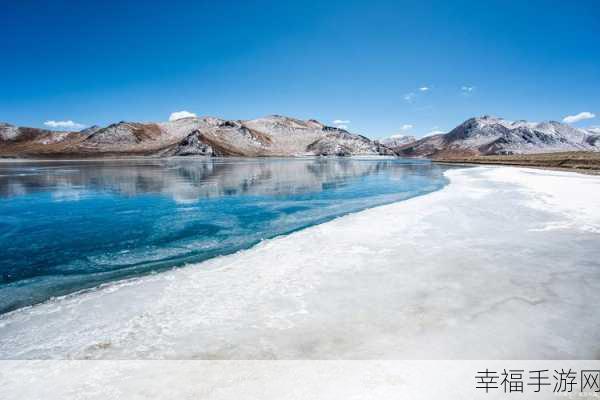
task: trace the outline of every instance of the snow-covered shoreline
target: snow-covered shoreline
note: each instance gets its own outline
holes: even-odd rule
[[[565,358],[591,359],[600,357],[600,316],[596,310],[600,300],[600,178],[571,173],[504,167],[479,167],[447,171],[451,183],[442,190],[401,202],[370,209],[264,242],[251,249],[185,268],[123,282],[0,316],[0,358],[80,358],[289,359],[476,358],[480,359]]]

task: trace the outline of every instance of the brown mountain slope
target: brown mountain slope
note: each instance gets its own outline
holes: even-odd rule
[[[275,115],[268,117],[244,121],[236,120],[232,121],[209,117],[201,118],[186,118],[169,122],[153,123],[120,122],[103,128],[93,127],[77,132],[54,132],[41,129],[16,127],[6,124],[0,125],[0,157],[93,157],[129,155],[181,156],[188,155],[217,156],[292,156],[315,155],[394,155],[393,151],[387,147],[360,135],[353,134],[344,130],[324,125],[315,120],[306,121]]]

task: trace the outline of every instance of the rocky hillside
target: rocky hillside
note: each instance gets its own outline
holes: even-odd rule
[[[225,120],[211,117],[197,118],[185,118],[174,121],[159,123],[120,122],[103,128],[93,127],[77,132],[62,132],[0,124],[0,157],[83,157],[131,155],[185,156],[190,155],[215,156],[283,156],[328,155],[342,156],[357,155],[395,155],[390,148],[363,136],[350,133],[345,130],[324,125],[315,120],[304,121],[282,116],[275,115],[253,120]]]
[[[446,134],[442,134],[425,137],[408,145],[395,149],[399,155],[439,158],[446,158],[484,155],[525,154],[576,151],[600,151],[600,133],[592,129],[580,129],[554,121],[535,123],[524,121],[509,121],[499,118],[486,116],[469,119]]]

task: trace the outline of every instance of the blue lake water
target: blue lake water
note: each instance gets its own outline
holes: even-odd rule
[[[163,270],[234,252],[252,246],[260,241],[320,223],[345,214],[435,191],[444,186],[443,167],[419,160],[385,159],[159,159],[41,162],[0,162],[0,313],[114,280]]]

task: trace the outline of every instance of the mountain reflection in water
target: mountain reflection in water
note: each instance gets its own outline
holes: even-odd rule
[[[0,278],[0,313],[109,281],[197,262],[252,246],[261,240],[327,221],[340,215],[434,191],[445,185],[442,168],[425,161],[387,159],[145,159],[49,162],[0,162]]]

